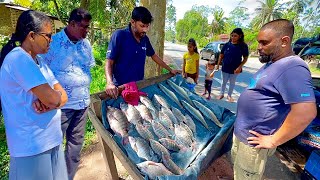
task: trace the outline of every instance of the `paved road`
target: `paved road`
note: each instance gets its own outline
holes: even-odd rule
[[[243,69],[243,71],[237,78],[235,89],[232,97],[236,100],[234,103],[229,103],[225,98],[221,100],[212,99],[215,103],[230,110],[235,113],[236,113],[237,104],[237,100],[241,92],[247,87],[252,76],[262,65],[257,58],[249,58]],[[284,165],[283,165],[275,155],[272,155],[268,160],[264,176],[264,179],[284,179],[282,180],[300,179],[299,174],[293,173]],[[187,52],[187,45],[181,45],[170,43],[165,43],[165,49],[164,54],[171,57],[177,68],[182,69],[182,58],[184,53]],[[202,94],[204,90],[204,85],[205,63],[208,62],[204,60],[200,60],[200,69],[199,82],[196,87],[196,91],[198,94]],[[221,71],[215,72],[214,80],[212,88],[212,94],[218,96],[221,84]]]

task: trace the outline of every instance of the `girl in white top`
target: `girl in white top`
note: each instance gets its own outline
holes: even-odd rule
[[[203,96],[207,94],[208,91],[208,97],[206,99],[210,100],[211,98],[211,88],[213,80],[215,69],[215,61],[211,60],[210,59],[206,65],[205,83],[205,89],[203,95]]]

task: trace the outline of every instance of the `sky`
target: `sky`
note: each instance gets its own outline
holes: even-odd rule
[[[173,4],[176,8],[176,17],[177,21],[183,18],[185,12],[191,9],[193,5],[201,6],[202,5],[207,6],[211,8],[213,8],[217,5],[223,9],[225,13],[225,17],[228,17],[230,12],[239,4],[240,0],[172,0]],[[254,12],[255,8],[259,7],[260,3],[256,0],[245,0],[245,2],[241,5],[243,6],[247,8],[248,8],[248,12],[251,16],[250,17],[251,20],[254,16]],[[209,16],[207,21],[211,22],[213,17]],[[287,1],[289,0],[283,0],[279,2]]]

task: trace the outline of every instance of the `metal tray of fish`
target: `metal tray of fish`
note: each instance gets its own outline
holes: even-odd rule
[[[148,94],[148,97],[140,97],[139,105],[135,106],[126,104],[122,98],[105,100],[102,104],[102,121],[105,128],[113,134],[114,139],[122,150],[139,169],[146,179],[196,179],[209,165],[218,155],[226,138],[230,133],[234,122],[235,117],[233,113],[228,110],[202,98],[202,97],[189,90],[185,80],[180,76],[176,76],[159,83],[151,85],[139,90]]]

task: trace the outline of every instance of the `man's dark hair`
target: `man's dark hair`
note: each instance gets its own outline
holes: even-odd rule
[[[153,20],[153,18],[150,12],[147,8],[140,6],[139,7],[135,7],[133,11],[132,10],[132,14],[131,18],[136,21],[140,21],[145,24],[148,24],[152,22]]]
[[[92,18],[91,14],[86,10],[82,8],[77,8],[73,10],[70,14],[68,22],[69,24],[71,21],[80,22],[83,20],[90,21]]]
[[[274,21],[269,22],[262,26],[261,30],[270,29],[274,29],[277,33],[279,35],[285,36],[289,36],[291,39],[292,40],[294,33],[294,25],[293,25],[292,21],[285,19],[278,19],[276,20],[272,20]]]

